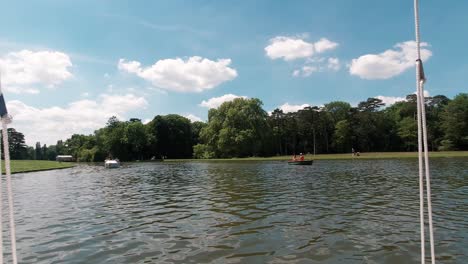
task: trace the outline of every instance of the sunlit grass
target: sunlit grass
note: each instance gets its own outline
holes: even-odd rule
[[[73,167],[75,163],[61,162],[52,161],[38,160],[12,160],[11,163],[11,172],[14,173],[25,172],[38,171],[55,169],[59,169]],[[2,159],[2,172],[5,173],[5,163]]]

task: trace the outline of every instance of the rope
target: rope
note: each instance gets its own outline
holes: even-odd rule
[[[422,144],[422,138],[421,133],[422,135],[421,122],[421,109],[419,106],[419,86],[418,84],[417,93],[417,111],[418,133],[418,154],[419,176],[419,188],[420,210],[420,228],[421,250],[421,263],[424,264],[425,262],[424,255],[425,257],[425,235],[424,212],[424,174],[423,176],[424,169],[423,165]],[[417,71],[417,79],[419,79],[419,71]]]
[[[2,130],[4,150],[5,162],[5,167],[7,186],[7,192],[9,212],[10,237],[11,243],[11,249],[13,264],[17,264],[16,243],[16,235],[14,217],[13,200],[13,196],[11,180],[10,156],[9,151],[9,145],[8,138],[7,125],[11,120],[7,115],[2,118]]]
[[[3,221],[2,217],[3,207],[3,203],[2,184],[2,164],[0,159],[0,264],[3,264]],[[1,147],[0,149],[0,157],[1,155]]]
[[[9,211],[10,238],[11,240],[11,250],[12,260],[13,264],[17,264],[16,243],[16,235],[14,217],[13,200],[13,196],[11,180],[11,172],[10,161],[9,144],[7,126],[11,121],[11,119],[7,112],[6,108],[5,103],[1,89],[1,77],[0,80],[0,115],[2,126],[2,132],[4,152],[5,167],[5,171],[7,188],[7,195]],[[2,191],[2,180],[1,161],[0,164],[0,264],[3,264],[3,227],[2,214],[3,210]]]
[[[0,264],[3,264],[3,219],[2,215],[3,209],[3,197],[2,188],[3,190],[2,183],[2,168],[1,157],[0,159]],[[0,94],[2,94],[1,89],[1,71],[0,74]],[[0,148],[0,158],[1,156],[1,146]]]
[[[425,171],[426,189],[426,195],[428,207],[428,213],[429,229],[431,253],[431,263],[435,264],[435,256],[433,232],[432,211],[429,162],[429,156],[427,138],[426,113],[425,111],[424,88],[425,77],[421,58],[420,45],[419,16],[419,5],[418,0],[414,0],[415,32],[417,49],[416,72],[417,99],[418,127],[418,150],[419,172],[420,215],[421,235],[421,263],[425,264],[425,248],[424,225],[424,179],[423,174]],[[423,160],[423,153],[424,155],[424,163]]]

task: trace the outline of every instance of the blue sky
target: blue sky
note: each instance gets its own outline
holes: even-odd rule
[[[258,97],[264,102],[264,108],[269,111],[282,106],[286,112],[304,105],[320,105],[337,99],[354,103],[379,95],[389,103],[415,91],[414,56],[414,29],[412,1],[192,1],[1,1],[2,11],[0,18],[0,68],[2,72],[2,85],[9,109],[14,118],[13,126],[25,134],[27,143],[34,144],[37,140],[50,145],[75,133],[91,133],[97,128],[102,127],[109,116],[114,114],[123,119],[135,117],[147,120],[158,114],[174,113],[206,120],[209,107],[235,96]],[[426,88],[431,95],[442,94],[451,97],[467,90],[465,76],[468,72],[467,52],[468,38],[466,33],[468,1],[420,1],[422,41],[428,43],[424,48],[425,69],[428,79]]]

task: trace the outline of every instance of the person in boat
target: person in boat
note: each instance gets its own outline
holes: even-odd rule
[[[304,161],[304,157],[303,153],[300,153],[300,158],[299,159],[300,161]]]
[[[292,161],[296,161],[297,159],[296,154],[294,154],[292,158]]]

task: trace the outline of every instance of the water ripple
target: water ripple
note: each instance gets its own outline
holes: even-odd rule
[[[419,261],[419,203],[417,167],[415,160],[349,160],[345,161],[318,161],[312,166],[288,166],[281,162],[193,163],[131,163],[118,170],[106,170],[102,166],[81,165],[71,169],[15,175],[14,181],[19,263],[318,263],[414,263]],[[432,161],[434,218],[438,261],[445,263],[463,263],[468,257],[468,159],[438,159]]]

